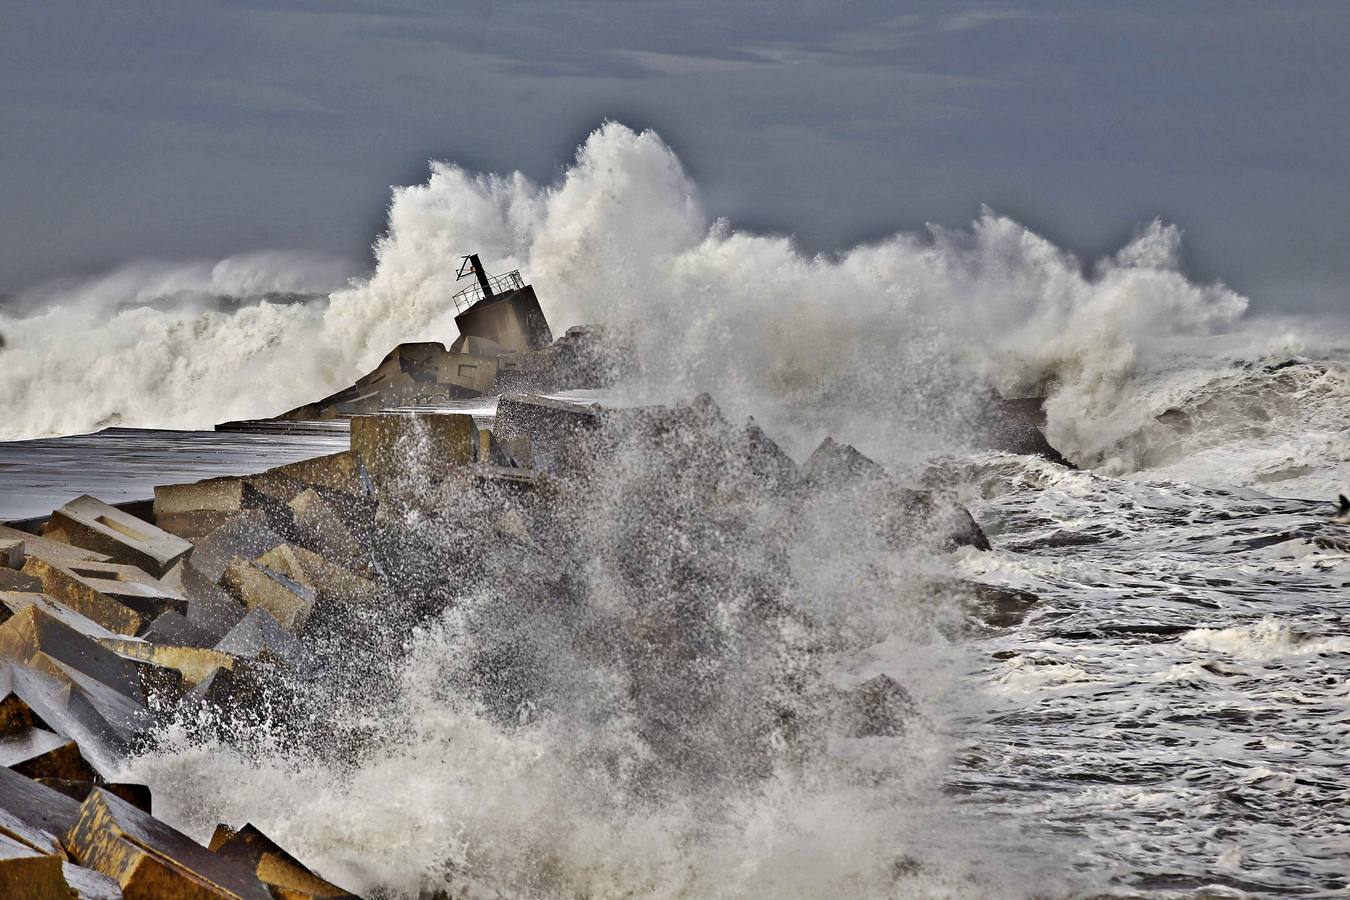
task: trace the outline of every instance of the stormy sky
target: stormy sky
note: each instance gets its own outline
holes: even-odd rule
[[[743,227],[795,234],[807,250],[831,250],[929,222],[964,225],[987,203],[1088,257],[1114,248],[1155,215],[1180,224],[1187,233],[1188,265],[1201,278],[1219,278],[1254,297],[1259,308],[1345,309],[1350,302],[1350,3],[1124,3],[666,2],[433,2],[429,0],[273,0],[269,2],[2,0],[0,12],[0,294],[60,274],[92,271],[136,259],[218,257],[260,249],[312,250],[369,265],[369,245],[382,226],[389,185],[423,180],[428,157],[551,180],[589,130],[606,118],[658,130],[698,181],[709,209]]]

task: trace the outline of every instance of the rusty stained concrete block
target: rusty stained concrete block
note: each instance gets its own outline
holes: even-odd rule
[[[76,675],[82,675],[139,703],[146,699],[141,682],[141,669],[136,663],[123,658],[36,606],[29,606],[14,615],[0,627],[0,657],[31,667],[61,680],[84,687],[87,683]]]
[[[65,861],[62,856],[43,854],[0,833],[0,896],[14,900],[70,900],[72,894],[65,878],[63,868]]]
[[[38,591],[0,591],[0,624],[29,606],[36,606],[45,612],[92,639],[126,637],[110,630],[40,591],[40,581]]]
[[[162,575],[177,561],[192,551],[192,544],[89,495],[82,495],[54,512],[48,524],[53,533],[59,533],[71,544],[108,555],[114,561],[136,566],[155,576]]]
[[[266,610],[283,628],[292,631],[302,627],[312,612],[317,595],[313,589],[297,582],[289,576],[257,561],[236,557],[227,568],[222,579],[222,586],[251,611],[259,609]]]
[[[0,568],[15,570],[22,568],[23,562],[26,554],[24,540],[11,538],[0,538]]]
[[[219,668],[233,669],[236,660],[231,655],[212,649],[195,648],[113,638],[100,641],[101,645],[125,658],[144,662],[157,667],[171,669],[180,673],[185,684],[190,687],[195,686]]]
[[[356,900],[355,895],[319,877],[251,824],[237,830],[225,825],[218,825],[208,847],[219,855],[248,865],[263,882],[282,900]]]
[[[29,555],[23,572],[41,579],[44,593],[109,630],[119,634],[134,635],[140,631],[147,620],[169,608],[186,608],[186,601],[168,586],[133,567],[114,564],[79,561],[50,561]]]
[[[31,778],[54,778],[78,781],[93,781],[98,777],[96,771],[83,757],[76,743],[68,738],[42,728],[30,727],[0,735],[0,765]]]
[[[0,539],[23,541],[27,555],[55,561],[78,560],[107,562],[111,559],[106,555],[74,546],[67,543],[30,534],[4,525],[0,525]]]
[[[192,483],[155,486],[153,511],[155,525],[165,531],[191,541],[204,537],[246,509],[245,484],[241,478],[228,477],[208,479]]]
[[[367,597],[375,588],[374,583],[330,561],[323,556],[298,546],[283,544],[258,557],[257,563],[283,575],[317,595],[352,600]]]
[[[105,790],[95,788],[80,806],[77,822],[65,833],[65,847],[77,863],[114,878],[128,898],[187,898],[207,900],[274,900],[270,892],[246,865],[220,856]]]

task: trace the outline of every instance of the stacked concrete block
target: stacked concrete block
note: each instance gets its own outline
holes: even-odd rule
[[[422,415],[382,414],[354,417],[351,421],[351,450],[375,482],[392,480],[408,473],[410,468],[418,464],[442,471],[476,462],[479,442],[477,428],[471,416],[454,414],[444,415]]]
[[[104,554],[114,561],[136,566],[156,577],[161,575],[192,550],[192,544],[86,494],[72,501],[53,513],[46,530],[46,535],[73,545]]]

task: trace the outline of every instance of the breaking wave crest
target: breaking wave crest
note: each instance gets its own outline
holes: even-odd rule
[[[608,123],[594,132],[556,183],[539,186],[521,175],[481,175],[436,162],[426,184],[395,189],[372,276],[344,287],[335,265],[277,257],[228,260],[214,267],[133,267],[78,284],[49,286],[21,294],[0,321],[10,345],[0,383],[14,413],[0,427],[0,437],[15,438],[94,429],[112,424],[200,428],[221,420],[271,414],[349,384],[401,340],[450,339],[455,332],[448,300],[459,255],[477,250],[494,270],[520,268],[536,285],[554,328],[598,320],[632,328],[646,376],[636,388],[680,397],[711,389],[734,415],[751,413],[798,454],[828,432],[898,466],[934,450],[961,445],[973,387],[992,383],[1011,393],[1053,391],[1052,424],[1070,454],[1104,452],[1096,430],[1110,423],[1134,379],[1161,366],[1156,345],[1183,336],[1229,331],[1239,324],[1248,302],[1221,284],[1196,284],[1180,270],[1180,231],[1155,221],[1118,253],[1089,265],[1008,218],[987,210],[966,229],[930,228],[927,234],[901,234],[834,255],[805,256],[788,237],[751,234],[710,219],[674,153],[655,134]]]

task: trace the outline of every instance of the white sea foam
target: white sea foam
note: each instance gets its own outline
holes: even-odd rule
[[[805,451],[827,431],[895,465],[960,442],[972,385],[989,381],[1012,392],[1051,389],[1051,435],[1071,454],[1104,457],[1152,407],[1131,408],[1133,382],[1167,366],[1161,348],[1167,339],[1231,329],[1244,313],[1246,300],[1220,284],[1197,284],[1181,272],[1178,229],[1154,221],[1126,248],[1089,266],[1005,216],[987,210],[966,229],[899,235],[834,255],[806,256],[786,237],[750,234],[709,218],[676,156],[655,134],[608,123],[593,133],[555,184],[537,185],[522,176],[479,176],[451,164],[435,163],[426,184],[395,189],[373,275],[320,303],[201,309],[181,288],[239,295],[332,287],[333,267],[288,267],[281,259],[230,261],[186,275],[174,269],[135,267],[79,284],[49,286],[20,296],[19,307],[43,309],[27,318],[0,317],[10,345],[0,383],[15,412],[0,425],[0,436],[12,438],[85,430],[115,423],[199,428],[223,419],[273,413],[348,384],[400,340],[453,338],[449,300],[459,255],[477,250],[494,271],[519,267],[536,285],[554,327],[601,320],[635,327],[648,389],[680,396],[711,389],[734,415],[752,414],[795,452]]]

